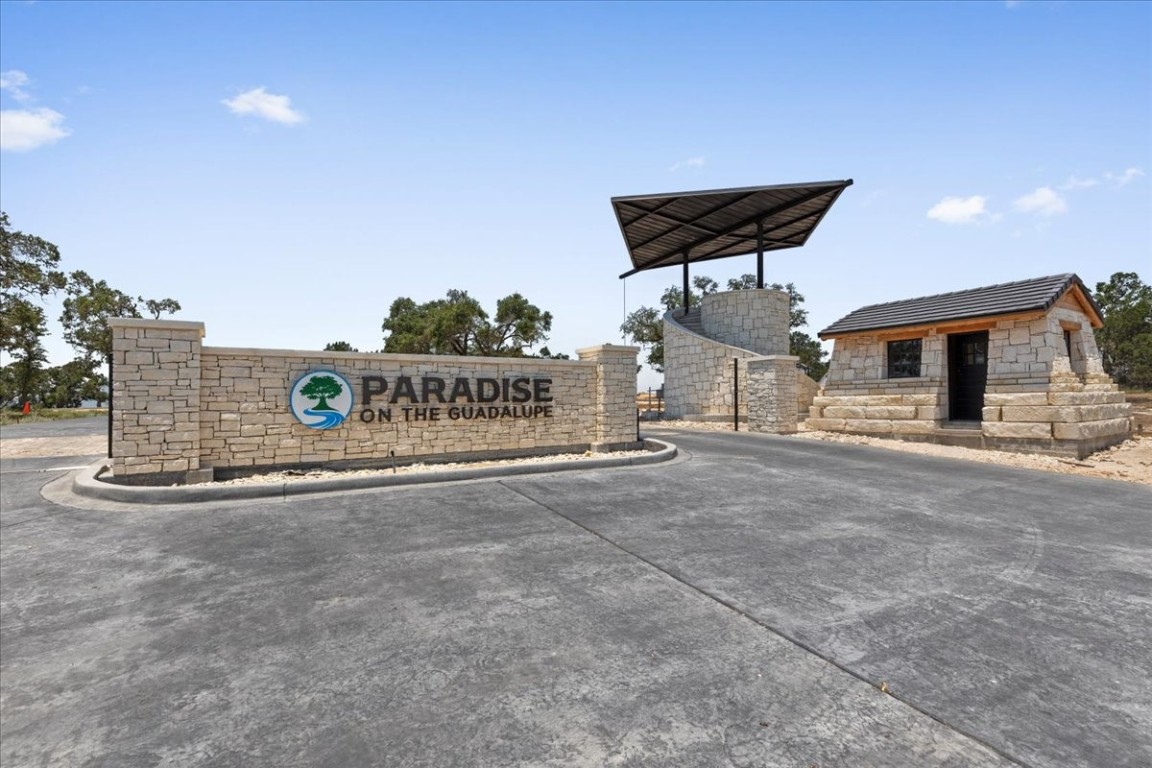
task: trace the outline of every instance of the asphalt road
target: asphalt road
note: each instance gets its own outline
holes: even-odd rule
[[[5,766],[601,766],[1148,766],[1152,759],[1152,492],[1139,486],[763,435],[651,431],[678,444],[682,457],[668,464],[260,501],[138,508],[70,496],[65,468],[95,456],[0,462],[0,762]],[[55,426],[24,425],[0,437],[27,437]]]

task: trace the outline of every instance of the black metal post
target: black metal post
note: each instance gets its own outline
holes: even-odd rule
[[[738,370],[739,358],[733,358],[733,369],[734,373],[733,384],[734,406],[734,431],[739,431],[739,400],[738,377]]]
[[[685,312],[686,317],[689,310],[690,293],[689,274],[689,253],[686,249],[683,254],[683,297]]]
[[[113,456],[113,401],[112,396],[114,368],[113,358],[109,356],[108,365],[108,422],[107,429],[108,457],[110,460]]]
[[[756,286],[759,290],[764,288],[764,265],[763,260],[764,240],[763,229],[764,222],[761,220],[757,222],[757,282]]]

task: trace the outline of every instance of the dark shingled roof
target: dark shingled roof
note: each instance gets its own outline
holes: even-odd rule
[[[1076,274],[1066,273],[966,290],[868,306],[858,309],[819,332],[818,336],[823,338],[842,334],[934,323],[1048,309],[1073,286],[1078,286],[1098,317],[1101,313],[1084,284]]]

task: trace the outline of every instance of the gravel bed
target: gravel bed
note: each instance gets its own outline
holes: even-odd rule
[[[644,450],[631,451],[571,453],[499,460],[444,463],[415,463],[396,467],[349,470],[326,470],[322,469],[300,470],[287,470],[248,476],[215,482],[214,485],[238,485],[293,482],[297,481],[396,474],[408,474],[449,471],[459,469],[497,466],[528,465],[562,461],[644,456],[651,452]]]

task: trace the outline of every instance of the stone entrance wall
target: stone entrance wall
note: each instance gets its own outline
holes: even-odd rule
[[[113,336],[113,474],[115,478],[208,480],[216,470],[327,464],[362,466],[426,457],[475,458],[482,455],[520,455],[568,450],[610,450],[636,446],[636,347],[605,345],[578,350],[579,360],[398,355],[204,347],[202,323],[131,319],[110,320]],[[365,408],[360,383],[365,376],[420,381],[422,377],[510,380],[521,378],[547,380],[547,400],[530,404],[529,414],[507,402],[443,402],[434,396],[426,403],[378,398]],[[297,421],[289,403],[291,387],[303,374],[324,370],[342,374],[354,389],[352,411],[340,426],[315,430]]]

